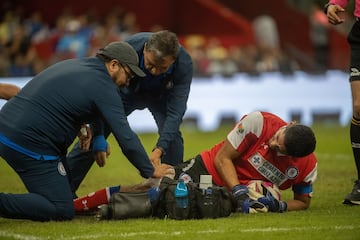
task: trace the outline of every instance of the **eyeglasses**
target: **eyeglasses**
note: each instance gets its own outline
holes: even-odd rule
[[[135,76],[135,75],[128,71],[127,71],[126,67],[125,67],[121,64],[119,62],[119,64],[124,70],[127,76],[127,79],[130,80],[134,78]]]

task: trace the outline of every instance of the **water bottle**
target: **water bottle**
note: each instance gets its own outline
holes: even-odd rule
[[[181,208],[183,209],[188,207],[188,190],[186,185],[183,179],[179,179],[179,182],[178,182],[174,192],[174,194],[176,201],[176,206],[177,208]]]
[[[183,219],[187,219],[189,216],[190,207],[189,206],[189,195],[187,186],[183,179],[179,179],[179,181],[176,186],[174,191],[175,203],[174,216],[172,217],[179,220]]]

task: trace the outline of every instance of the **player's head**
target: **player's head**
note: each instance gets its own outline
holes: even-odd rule
[[[147,71],[153,75],[159,75],[166,72],[178,57],[180,50],[180,46],[176,34],[166,30],[162,30],[164,31],[159,31],[151,34],[149,38],[145,44],[143,54],[144,52],[144,64]]]
[[[295,124],[287,127],[285,133],[284,143],[287,155],[293,156],[296,157],[303,157],[313,152],[314,152],[316,145],[316,140],[315,135],[311,128],[307,126],[299,124]]]
[[[269,144],[272,149],[276,149],[280,153],[295,157],[303,157],[315,151],[316,144],[316,140],[315,135],[311,128],[307,126],[299,124],[291,123],[288,125],[280,128],[270,140]]]

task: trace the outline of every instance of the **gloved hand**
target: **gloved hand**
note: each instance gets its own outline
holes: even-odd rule
[[[236,212],[249,213],[250,203],[250,199],[248,194],[249,192],[248,188],[244,185],[239,184],[235,186],[234,186],[232,190],[232,194],[234,198],[235,202],[235,210]]]
[[[258,199],[258,201],[266,206],[270,212],[281,212],[279,213],[286,212],[287,210],[287,203],[284,201],[278,200],[272,196],[273,195],[269,192],[267,192],[265,196]]]

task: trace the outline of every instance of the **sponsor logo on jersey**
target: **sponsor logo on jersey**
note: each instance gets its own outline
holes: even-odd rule
[[[276,185],[280,186],[282,184],[288,179],[287,176],[271,163],[262,157],[259,153],[255,153],[255,154],[248,159],[248,160],[253,167],[262,175],[267,179]]]

